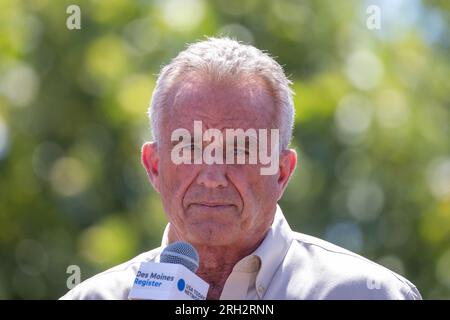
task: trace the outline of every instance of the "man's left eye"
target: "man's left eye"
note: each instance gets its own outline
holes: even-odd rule
[[[235,149],[234,152],[236,155],[241,154],[249,155],[249,151],[248,150],[240,149]]]
[[[196,149],[196,145],[194,144],[186,144],[188,145],[184,145],[183,148],[184,149],[188,150],[193,151]]]

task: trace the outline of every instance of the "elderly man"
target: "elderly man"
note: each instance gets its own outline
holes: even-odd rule
[[[276,201],[281,198],[296,165],[296,152],[288,147],[292,132],[294,110],[290,83],[279,64],[262,51],[226,38],[212,38],[191,45],[163,68],[153,94],[150,112],[154,142],[145,143],[142,148],[142,161],[152,185],[160,195],[169,222],[164,233],[161,247],[142,254],[127,262],[88,279],[67,293],[62,299],[126,299],[140,264],[147,261],[159,261],[159,254],[166,245],[178,240],[189,242],[197,249],[201,263],[196,274],[210,285],[207,299],[421,299],[419,292],[411,282],[395,273],[356,254],[322,240],[292,231]]]

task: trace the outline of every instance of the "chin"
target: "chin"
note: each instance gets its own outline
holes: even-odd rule
[[[231,244],[237,240],[237,236],[233,227],[218,223],[205,222],[193,225],[190,229],[191,241],[194,244],[202,245],[203,246],[207,245],[222,246]]]

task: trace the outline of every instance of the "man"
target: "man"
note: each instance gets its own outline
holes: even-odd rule
[[[277,203],[281,197],[295,168],[297,160],[295,151],[288,148],[293,126],[294,110],[290,83],[279,64],[266,54],[257,49],[226,38],[212,38],[191,45],[162,69],[153,94],[150,112],[154,142],[145,143],[142,148],[142,161],[152,185],[160,195],[169,223],[165,230],[161,246],[85,281],[66,294],[62,299],[126,299],[140,263],[147,261],[159,261],[159,254],[167,244],[179,240],[190,242],[199,251],[200,265],[197,274],[210,285],[207,299],[422,299],[414,284],[397,274],[358,255],[319,239],[292,231]],[[275,170],[262,170],[275,164]]]

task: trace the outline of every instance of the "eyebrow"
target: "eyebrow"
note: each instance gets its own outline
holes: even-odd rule
[[[249,143],[254,143],[258,144],[258,134],[256,133],[257,134],[249,133],[251,134],[246,134],[244,135],[245,139],[244,142],[246,149],[251,144]],[[236,135],[233,136],[234,139],[225,141],[226,139],[226,130],[235,130],[230,128],[226,128],[224,133],[222,133],[222,142],[225,142],[224,145],[235,145],[239,138],[242,138],[242,136]],[[179,143],[183,140],[180,136],[179,138],[180,139],[171,141],[170,145],[173,146],[177,145]],[[190,143],[193,144],[195,143],[195,139],[196,138],[191,135]],[[203,139],[203,134],[202,137],[201,141],[202,143],[206,142]]]
[[[176,145],[182,141],[184,140],[180,137],[180,138],[179,140],[175,140],[171,141],[171,146],[175,146]],[[191,143],[194,143],[194,137],[191,137]]]
[[[256,136],[252,134],[248,135],[245,135],[245,144],[247,144],[251,142],[258,143],[258,136],[256,135]],[[234,136],[232,140],[233,144],[234,144],[235,140],[236,141],[240,138],[242,138],[238,136]],[[231,144],[231,140],[229,141],[227,141],[226,144]]]

